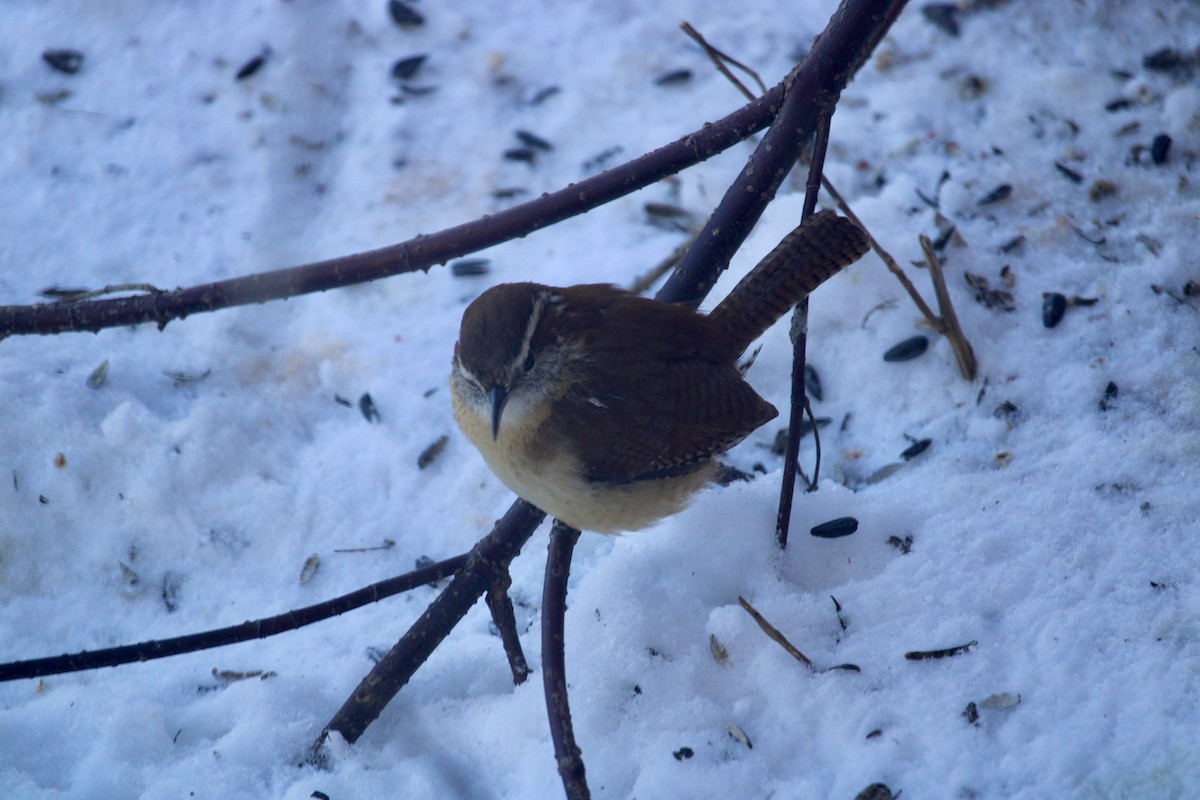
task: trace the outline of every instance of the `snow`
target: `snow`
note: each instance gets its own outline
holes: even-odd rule
[[[1190,54],[1200,12],[1194,2],[1091,3],[1010,3],[964,15],[958,39],[931,25],[913,3],[843,96],[827,172],[903,266],[920,257],[917,234],[939,234],[929,195],[962,237],[946,247],[949,288],[981,366],[967,384],[944,338],[914,362],[883,363],[884,350],[921,330],[916,309],[873,254],[814,294],[808,351],[825,384],[822,487],[795,500],[792,545],[781,554],[772,541],[780,459],[767,450],[781,422],[769,424],[731,454],[734,464],[768,470],[752,483],[703,491],[687,511],[637,535],[582,538],[572,573],[566,649],[575,725],[595,797],[849,798],[874,781],[912,798],[1186,798],[1200,793],[1200,556],[1200,300],[1181,293],[1199,275],[1200,197],[1193,173],[1200,144],[1200,95],[1191,76],[1144,69],[1142,57],[1167,46]],[[717,46],[776,82],[826,22],[834,3],[616,2],[419,3],[426,26],[400,30],[382,0],[325,2],[7,4],[0,14],[0,110],[6,133],[0,164],[0,303],[36,303],[41,289],[149,282],[169,289],[381,247],[510,206],[493,191],[521,186],[529,199],[596,171],[582,165],[614,147],[613,165],[697,129],[743,102],[676,25],[686,18]],[[677,203],[703,216],[719,198],[753,147],[752,143],[587,215],[490,250],[490,275],[454,278],[447,268],[155,326],[0,341],[0,661],[183,635],[305,606],[470,548],[512,501],[453,425],[445,379],[464,304],[495,281],[628,283],[672,251],[683,235],[646,224],[645,201]],[[328,769],[300,766],[305,750],[370,667],[372,649],[389,649],[436,594],[426,587],[297,632],[172,659],[0,685],[0,796],[39,798],[537,797],[561,796],[538,679],[515,688],[485,608],[477,606],[354,746],[334,740]],[[526,651],[537,670],[544,530],[514,564],[512,592]],[[717,298],[798,220],[803,176],[796,175],[712,294]],[[766,398],[785,408],[790,356],[784,323],[769,332],[749,378]],[[810,673],[765,635],[737,603],[742,595],[821,668],[853,662],[862,670]],[[975,303],[964,270],[1000,289],[1003,266],[1014,276],[1012,314]],[[1041,322],[1042,292],[1099,299],[1048,330]],[[388,74],[396,58],[430,54],[413,84],[435,92],[404,95]],[[502,158],[522,128],[554,143],[531,165]],[[56,73],[40,57],[49,48],[79,48],[86,58],[78,75]],[[832,541],[808,536],[811,526],[841,515],[859,519],[858,533]],[[931,437],[933,447],[884,479],[869,481],[911,442]],[[378,425],[334,400],[370,393],[381,412]],[[973,642],[968,654],[913,662],[904,654]],[[1164,131],[1174,140],[1165,164],[1150,164],[1149,142]],[[417,455],[443,434],[450,443],[429,468],[417,469]],[[220,681],[212,670],[270,670],[269,679]],[[656,86],[656,77],[686,67],[694,77],[684,85]],[[989,206],[976,203],[1004,182],[1012,196]],[[1115,183],[1115,196],[1088,198],[1097,178]],[[264,66],[242,81],[234,73],[263,52]],[[107,383],[94,390],[87,378],[107,361]],[[305,584],[298,577],[313,553],[321,565]],[[908,272],[932,302],[927,272]],[[340,554],[390,539],[391,549]],[[908,555],[885,540],[912,536]]]

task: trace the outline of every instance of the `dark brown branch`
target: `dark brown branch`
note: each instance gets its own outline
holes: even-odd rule
[[[168,639],[151,641],[101,650],[0,664],[0,682],[58,674],[151,660],[263,638],[309,625],[449,576],[461,569],[468,559],[464,554],[371,585],[328,601],[275,616],[215,630]]]
[[[314,746],[314,758],[319,759],[319,751],[330,732],[337,732],[350,743],[355,742],[483,594],[503,573],[544,518],[546,513],[519,499],[488,534],[475,545],[462,569],[397,643],[372,669],[323,730]]]
[[[531,672],[524,655],[516,628],[515,615],[511,599],[507,593],[512,581],[506,570],[489,586],[485,598],[500,636],[513,676],[514,684],[520,685],[526,680]]]
[[[161,328],[169,322],[192,314],[317,292],[419,270],[525,235],[609,202],[720,153],[768,125],[774,117],[784,90],[782,82],[763,96],[711,125],[625,164],[542,197],[486,217],[380,249],[291,268],[276,270],[187,288],[99,300],[0,307],[0,336],[84,331],[153,322]],[[808,79],[819,80],[824,76],[815,74]]]
[[[798,464],[799,442],[806,404],[805,373],[809,304],[809,298],[805,296],[793,311],[791,334],[793,349],[791,376],[791,396],[788,432],[776,524],[776,539],[782,549],[787,545]],[[817,122],[806,186],[806,193],[802,211],[802,221],[811,216],[816,207],[829,137],[829,127],[831,111],[822,115]],[[809,491],[815,490],[819,467],[819,461]],[[814,437],[819,436],[814,418],[813,429]]]
[[[568,800],[586,800],[590,796],[580,749],[576,743],[570,714],[565,666],[564,629],[568,578],[573,550],[581,532],[556,520],[551,531],[543,589],[542,618],[542,673],[547,710],[557,766]]]

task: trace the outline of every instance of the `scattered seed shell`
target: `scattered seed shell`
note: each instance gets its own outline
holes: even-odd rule
[[[883,466],[874,471],[871,475],[867,477],[866,482],[869,485],[877,484],[890,477],[905,467],[904,462],[895,462]]]
[[[524,130],[516,130],[515,135],[520,142],[528,147],[539,150],[548,151],[552,151],[554,148],[552,144],[543,138],[531,132]]]
[[[905,658],[912,661],[927,660],[933,660],[957,656],[969,652],[970,649],[978,645],[978,640],[973,640],[965,644],[943,649],[923,651],[910,651],[905,653]]]
[[[394,63],[391,69],[391,74],[392,78],[398,81],[403,81],[411,79],[416,76],[427,59],[427,54],[420,54],[399,59]]]
[[[740,727],[733,723],[726,723],[726,729],[731,737],[751,750],[753,745],[750,739]]]
[[[655,84],[661,86],[668,86],[684,84],[690,81],[692,77],[692,72],[688,69],[679,69],[665,73],[654,80]]]
[[[490,270],[488,259],[478,258],[474,259],[464,259],[454,262],[450,266],[451,272],[454,277],[470,277],[486,275]]]
[[[539,89],[529,98],[528,103],[531,105],[539,105],[547,99],[561,92],[561,88],[553,85]]]
[[[365,392],[360,398],[358,406],[360,411],[365,419],[370,423],[377,423],[381,421],[381,416],[370,394]]]
[[[70,49],[49,49],[42,53],[43,60],[52,68],[62,73],[70,75],[76,74],[81,70],[84,59],[84,54],[78,50]]]
[[[804,366],[805,389],[807,394],[819,402],[823,401],[824,397],[823,388],[819,373],[812,364],[806,362]]]
[[[533,149],[526,147],[519,147],[517,148],[510,148],[504,151],[503,156],[506,160],[528,163],[533,164],[536,159],[536,153]]]
[[[928,337],[919,334],[902,341],[885,352],[883,359],[887,362],[902,362],[914,359],[920,356],[928,349],[929,343]]]
[[[179,603],[179,596],[182,590],[183,582],[183,576],[178,573],[169,571],[164,574],[161,589],[161,596],[167,611],[171,613],[177,610]]]
[[[1056,161],[1054,165],[1061,174],[1073,183],[1080,184],[1083,182],[1083,176],[1078,172],[1070,168],[1059,162]]]
[[[1101,411],[1107,411],[1112,408],[1119,393],[1119,387],[1115,382],[1109,381],[1105,389],[1104,394],[1099,403],[1099,407]]]
[[[958,19],[959,8],[956,4],[948,3],[931,3],[922,7],[921,12],[924,19],[950,36],[957,38],[960,34],[960,27]]]
[[[711,655],[718,664],[724,664],[728,663],[729,655],[727,650],[724,646],[717,638],[715,634],[710,634],[709,641]]]
[[[673,757],[678,761],[682,761],[693,757],[694,753],[693,749],[685,746],[672,753]]]
[[[1054,328],[1063,320],[1067,306],[1067,299],[1063,294],[1056,292],[1048,292],[1043,294],[1042,320],[1045,328]]]
[[[810,533],[813,537],[830,539],[848,536],[857,531],[859,524],[857,519],[853,517],[842,517],[827,521],[811,528]]]
[[[1116,184],[1111,181],[1104,179],[1096,179],[1089,188],[1089,199],[1095,203],[1103,199],[1114,196],[1118,193],[1118,188]]]
[[[307,558],[302,568],[299,578],[299,583],[302,585],[310,581],[320,567],[320,556],[314,553]]]
[[[388,9],[390,17],[397,26],[407,29],[422,26],[425,22],[425,18],[418,12],[409,5],[399,0],[389,0]]]
[[[86,381],[86,385],[92,389],[97,390],[103,387],[107,381],[109,369],[109,361],[106,359],[97,367],[90,374]]]
[[[932,444],[932,438],[923,438],[925,439],[916,440],[900,454],[900,458],[905,461],[909,461],[925,452]]]
[[[974,724],[978,721],[979,717],[978,711],[976,703],[972,701],[968,703],[962,714],[969,724]]]
[[[1164,133],[1160,133],[1153,139],[1150,150],[1151,160],[1155,165],[1160,165],[1166,162],[1171,147],[1172,141],[1171,137]]]
[[[417,462],[418,468],[423,470],[432,464],[445,448],[449,440],[448,435],[442,435],[420,453]]]
[[[650,217],[666,218],[670,219],[687,218],[692,216],[691,212],[679,206],[665,203],[651,201],[644,204],[644,210]]]
[[[1001,184],[994,189],[977,202],[977,206],[984,206],[1000,202],[1011,196],[1013,188],[1010,184]]]
[[[888,545],[893,547],[905,555],[910,553],[914,540],[911,534],[901,538],[894,535],[889,537],[885,541]]]
[[[882,783],[873,783],[865,788],[856,796],[854,800],[895,800],[896,797],[887,785]]]
[[[993,694],[978,703],[978,707],[990,710],[1007,710],[1016,706],[1021,702],[1021,694],[1004,692]]]
[[[254,57],[244,64],[235,74],[235,80],[240,81],[247,79],[259,72],[266,62],[267,54],[263,53]]]

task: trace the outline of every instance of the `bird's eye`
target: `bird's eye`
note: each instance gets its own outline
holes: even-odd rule
[[[525,372],[530,372],[534,368],[535,364],[535,360],[534,356],[532,352],[527,354],[522,366]]]

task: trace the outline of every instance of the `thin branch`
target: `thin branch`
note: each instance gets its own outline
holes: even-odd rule
[[[849,219],[857,224],[867,233],[871,247],[885,264],[887,268],[898,280],[931,326],[940,333],[942,332],[942,322],[927,304],[919,292],[893,257],[870,233],[855,214],[841,194],[828,179],[823,179],[823,186],[833,197],[839,208]]]
[[[168,639],[150,641],[100,650],[0,664],[0,682],[39,677],[151,660],[263,638],[309,625],[449,576],[459,571],[468,560],[464,554],[376,583],[334,599],[279,615],[224,628]]]
[[[809,298],[805,297],[793,311],[791,331],[793,350],[791,381],[791,396],[788,435],[776,522],[776,539],[781,549],[787,546],[798,462],[800,431],[803,421],[806,397],[805,372]],[[806,220],[815,210],[829,137],[830,115],[825,113],[818,119],[806,186],[806,194],[802,210],[802,220]],[[809,490],[814,491],[816,487],[815,481],[809,484]],[[815,437],[817,433],[814,419],[813,429]],[[813,476],[819,473],[819,462]]]
[[[512,580],[506,570],[489,587],[485,598],[500,636],[513,676],[514,685],[520,685],[526,681],[531,672],[521,646],[516,627],[514,608],[508,592]]]
[[[794,165],[803,143],[814,130],[818,117],[831,110],[841,92],[905,4],[905,0],[844,0],[808,55],[783,81],[784,98],[776,119],[686,255],[658,295],[661,300],[698,305],[730,261]],[[774,89],[756,103],[774,94]]]
[[[350,743],[354,743],[483,594],[508,567],[545,516],[544,512],[519,499],[486,537],[480,540],[471,551],[463,568],[398,642],[372,669],[323,730],[313,748],[312,758],[319,761],[321,748],[330,731],[339,733]]]
[[[797,648],[756,609],[743,597],[739,596],[738,600],[740,604],[754,620],[769,638],[776,642],[792,656],[814,672],[818,671],[812,661]]]
[[[568,800],[585,800],[590,797],[580,748],[576,745],[570,713],[565,666],[564,629],[568,578],[573,550],[581,532],[557,520],[551,531],[543,589],[542,620],[542,672],[547,711],[557,766]]]
[[[726,64],[731,64],[750,76],[758,85],[761,94],[765,94],[767,90],[765,85],[756,71],[724,53],[713,46],[689,23],[685,21],[679,26],[685,33],[699,44],[713,62],[715,66],[729,81],[735,85],[747,99],[752,101],[754,97],[753,93],[729,70]]]
[[[977,372],[977,361],[970,344],[962,330],[946,285],[940,262],[931,241],[927,236],[921,235],[919,240],[927,262],[945,329],[943,333],[949,339],[964,378],[969,381],[973,381]]]

